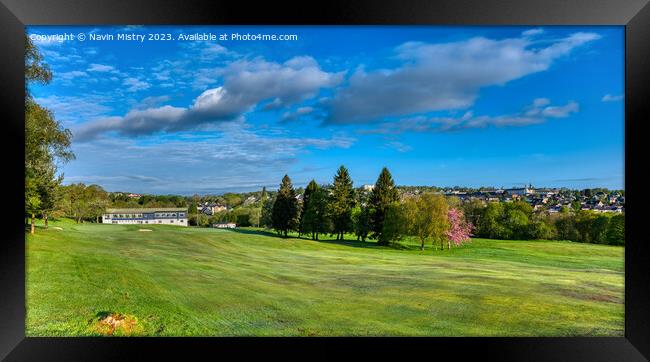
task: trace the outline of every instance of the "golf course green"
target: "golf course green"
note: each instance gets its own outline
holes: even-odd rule
[[[351,234],[346,241],[326,240],[315,241],[293,237],[282,239],[271,232],[258,229],[227,230],[206,228],[146,225],[76,224],[66,219],[50,223],[49,229],[38,227],[34,235],[26,234],[26,336],[369,336],[624,336],[624,247],[554,241],[512,241],[473,239],[471,243],[449,250],[433,249],[431,243],[421,252],[417,240],[406,240],[400,246],[384,247],[372,242],[357,242]]]

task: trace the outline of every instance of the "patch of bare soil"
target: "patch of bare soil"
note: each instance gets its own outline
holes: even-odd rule
[[[111,336],[115,334],[124,335],[128,336],[138,332],[138,323],[135,317],[126,315],[119,313],[99,313],[99,319],[95,324],[95,330],[102,335]]]

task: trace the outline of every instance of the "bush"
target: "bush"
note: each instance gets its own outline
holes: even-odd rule
[[[527,234],[528,238],[533,239],[552,240],[557,237],[557,232],[553,226],[543,221],[536,221],[529,224],[528,227]]]
[[[408,232],[408,219],[404,204],[398,202],[390,203],[386,209],[383,227],[380,236],[380,242],[387,244],[401,240]]]
[[[608,228],[606,234],[606,240],[608,244],[613,245],[625,245],[625,219],[624,215],[620,214],[612,217],[609,223]]]

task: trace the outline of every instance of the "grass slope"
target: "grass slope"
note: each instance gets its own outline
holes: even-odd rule
[[[431,250],[419,252],[416,241],[408,242],[403,249],[380,247],[373,243],[318,241],[293,238],[281,239],[257,230],[222,230],[146,225],[153,232],[139,232],[136,225],[76,224],[64,221],[50,224],[64,229],[38,229],[36,235],[27,235],[27,336],[61,336],[104,335],[98,320],[114,312],[129,316],[133,329],[115,329],[115,335],[207,336],[326,335],[535,336],[624,336],[624,248],[566,242],[474,240],[471,244],[448,251]]]

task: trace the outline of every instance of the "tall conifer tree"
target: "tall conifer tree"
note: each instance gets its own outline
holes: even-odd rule
[[[276,199],[273,206],[272,215],[272,223],[275,230],[286,238],[288,234],[288,231],[297,229],[298,221],[299,211],[298,202],[296,198],[296,193],[292,185],[291,180],[286,174],[282,180]]]
[[[384,167],[381,172],[370,195],[369,202],[369,206],[371,210],[370,219],[370,224],[373,235],[377,239],[380,244],[385,244],[386,240],[381,237],[386,211],[389,205],[399,200],[399,195],[394,183],[393,179],[388,169]]]
[[[353,183],[350,177],[348,170],[344,166],[340,166],[334,179],[331,198],[330,209],[331,217],[333,225],[333,231],[337,236],[337,240],[343,240],[345,233],[352,231],[352,210],[356,203],[354,195]]]
[[[305,216],[308,209],[309,205],[310,198],[313,193],[319,189],[319,187],[315,180],[311,180],[307,186],[303,194],[302,210],[300,214],[300,222],[299,233],[301,234],[307,232],[305,225]]]

